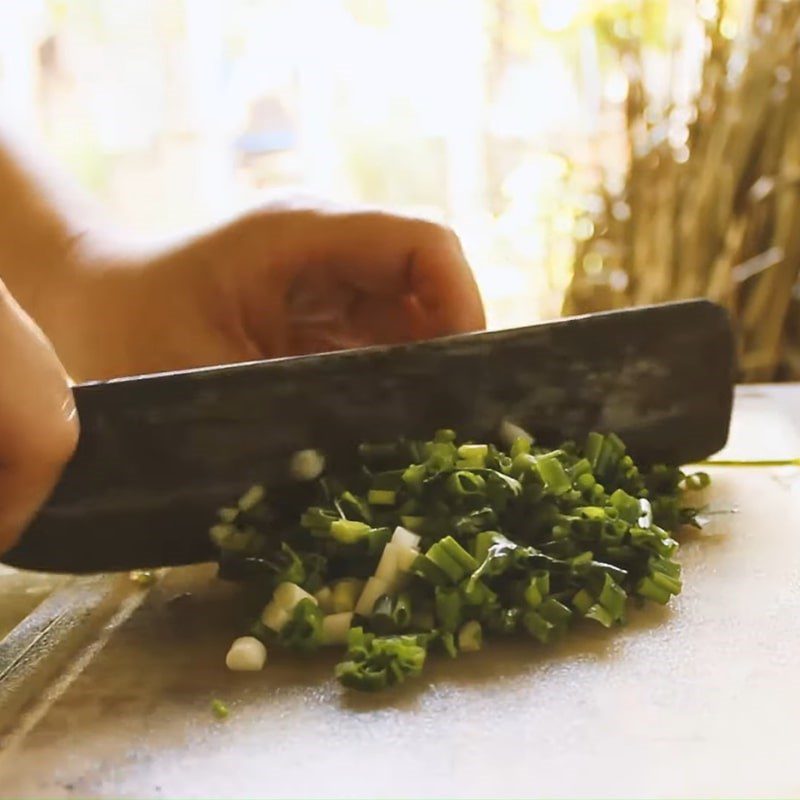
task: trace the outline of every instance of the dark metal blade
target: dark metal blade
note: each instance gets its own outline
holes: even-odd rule
[[[321,448],[334,466],[351,457],[358,442],[430,436],[437,427],[456,428],[463,437],[493,438],[503,417],[532,430],[544,443],[584,437],[590,430],[617,431],[638,459],[682,463],[707,457],[726,443],[731,410],[734,362],[730,325],[725,311],[707,301],[691,301],[559,320],[526,328],[462,336],[409,345],[375,348],[83,385],[75,391],[82,427],[78,449],[50,500],[4,561],[23,568],[75,572],[105,571],[191,563],[215,557],[206,535],[217,507],[229,503],[253,482],[285,488],[286,507],[294,514],[301,498],[287,480],[287,464],[296,449]]]

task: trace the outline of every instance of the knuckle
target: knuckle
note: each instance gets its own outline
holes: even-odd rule
[[[460,249],[460,240],[454,229],[448,225],[428,220],[420,220],[421,232],[424,237],[432,246],[441,247],[449,249]]]

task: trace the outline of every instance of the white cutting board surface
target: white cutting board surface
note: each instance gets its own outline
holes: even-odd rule
[[[0,796],[229,797],[698,797],[799,797],[800,789],[800,469],[715,469],[712,502],[716,508],[738,508],[738,514],[719,516],[715,534],[686,540],[682,553],[686,590],[669,609],[652,608],[635,615],[627,628],[609,633],[590,627],[550,651],[526,641],[505,643],[455,661],[435,659],[423,678],[399,692],[378,698],[346,695],[330,677],[333,658],[302,660],[275,653],[272,664],[259,675],[229,674],[222,664],[236,615],[236,593],[212,580],[209,569],[173,570],[98,633],[105,646],[90,648],[56,684],[6,738],[0,751]],[[800,406],[800,390],[779,393],[767,387],[743,391],[738,398],[730,456],[771,457],[800,456],[800,439],[787,411],[787,398]],[[225,699],[232,711],[227,721],[215,720],[208,705],[213,697]]]

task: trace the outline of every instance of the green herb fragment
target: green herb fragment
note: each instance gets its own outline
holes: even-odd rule
[[[371,489],[367,496],[367,500],[370,505],[377,506],[392,506],[396,504],[397,494],[395,491],[382,489]]]
[[[243,494],[239,499],[237,504],[240,511],[248,511],[254,508],[264,499],[265,493],[264,487],[260,485],[254,485]]]
[[[391,614],[396,629],[401,630],[408,628],[411,623],[413,609],[411,599],[408,593],[403,592],[396,597],[393,603]]]
[[[322,642],[322,612],[314,601],[309,599],[303,599],[295,606],[289,619],[281,630],[279,636],[280,642],[288,648],[303,651],[312,651],[318,648]]]
[[[337,541],[346,544],[351,544],[365,538],[370,533],[370,526],[365,523],[349,520],[336,520],[330,524],[330,536]]]
[[[361,627],[350,629],[348,641],[347,659],[336,666],[335,673],[337,679],[346,687],[364,691],[375,691],[396,685],[421,674],[427,654],[427,641],[425,637],[405,635],[384,637],[365,632]]]
[[[213,699],[210,704],[212,712],[218,719],[224,719],[228,717],[230,712],[228,707],[221,699]]]
[[[568,491],[573,487],[570,479],[563,467],[556,457],[552,456],[541,457],[537,462],[537,467],[547,489],[556,495],[560,495]]]
[[[459,630],[457,642],[459,650],[463,652],[475,652],[481,649],[483,640],[481,623],[476,620],[470,620],[463,625]]]
[[[462,609],[463,602],[460,592],[454,588],[437,587],[435,591],[435,612],[437,621],[441,629],[448,632],[455,632],[461,623]]]

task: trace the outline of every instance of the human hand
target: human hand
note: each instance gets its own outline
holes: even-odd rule
[[[430,222],[373,211],[337,211],[272,205],[154,255],[94,260],[83,272],[78,304],[73,304],[55,344],[75,379],[104,378],[423,339],[483,329],[485,320],[479,293],[456,236],[447,229]]]
[[[0,372],[0,553],[10,548],[51,491],[77,443],[78,422],[72,395],[65,372],[49,342],[0,282],[0,350],[4,367]]]

